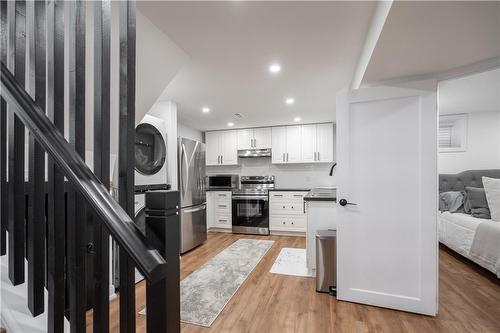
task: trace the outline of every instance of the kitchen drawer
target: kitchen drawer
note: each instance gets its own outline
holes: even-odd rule
[[[231,227],[232,225],[231,220],[231,216],[229,215],[220,215],[216,214],[215,219],[215,223],[216,227]]]
[[[218,212],[224,213],[225,212],[230,212],[231,210],[231,202],[229,201],[225,202],[216,202],[215,205],[215,211]]]
[[[305,217],[300,217],[278,216],[270,216],[270,229],[278,231],[286,231],[305,232],[307,225],[306,221],[307,221]]]
[[[230,202],[232,193],[229,191],[216,191],[215,194],[215,200],[221,200],[225,201],[229,200]]]
[[[273,202],[270,206],[270,215],[302,215],[304,214],[303,209],[303,203],[297,202]]]

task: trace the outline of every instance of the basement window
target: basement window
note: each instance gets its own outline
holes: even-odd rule
[[[444,115],[439,117],[439,127],[438,138],[439,152],[462,152],[466,151],[467,127],[467,116],[464,114],[458,114],[456,115]]]

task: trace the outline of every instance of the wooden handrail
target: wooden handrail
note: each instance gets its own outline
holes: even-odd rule
[[[167,263],[157,250],[150,246],[145,237],[122,207],[112,198],[107,187],[103,185],[78,154],[73,149],[63,136],[26,91],[19,85],[5,64],[1,62],[1,94],[13,108],[16,114],[45,150],[61,169],[66,177],[81,194],[95,211],[102,219],[110,233],[120,246],[126,251],[142,274],[151,282],[156,282],[166,277],[167,273]]]

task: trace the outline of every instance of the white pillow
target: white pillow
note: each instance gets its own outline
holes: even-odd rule
[[[491,215],[491,219],[495,221],[500,222],[500,179],[491,178],[487,177],[482,177],[483,184],[488,205],[490,210]]]

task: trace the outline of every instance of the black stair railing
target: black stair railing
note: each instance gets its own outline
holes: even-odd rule
[[[119,132],[118,203],[109,193],[110,122],[110,37],[111,1],[2,1],[1,6],[0,166],[1,204],[0,255],[9,255],[9,277],[14,285],[26,282],[23,262],[28,261],[28,307],[34,316],[44,312],[44,287],[48,289],[48,332],[63,332],[65,316],[70,322],[71,332],[86,332],[86,311],[93,308],[93,332],[109,332],[109,236],[118,243],[120,254],[120,305],[119,318],[120,332],[135,332],[135,290],[134,271],[136,267],[145,277],[147,284],[147,303],[150,310],[146,325],[148,332],[164,332],[167,309],[165,294],[153,292],[169,281],[169,274],[178,276],[178,263],[167,266],[165,253],[161,254],[148,241],[132,220],[134,196],[135,88],[135,1],[116,2],[119,13],[119,65],[120,70],[119,89]],[[93,6],[93,79],[94,147],[94,173],[85,162],[85,90],[87,77],[85,69],[86,6]],[[65,107],[69,112],[69,140],[64,139]],[[69,73],[65,74],[65,47],[69,52]],[[28,170],[24,168],[25,144],[28,144]],[[29,140],[25,143],[24,130],[29,131]],[[178,324],[169,333],[177,333],[180,328]],[[63,94],[67,87],[69,91],[68,102]],[[178,252],[174,251],[169,258],[178,258]],[[5,247],[7,232],[9,236],[9,248]],[[45,152],[48,158],[47,171],[44,161]],[[179,293],[177,285],[172,292]],[[29,176],[25,181],[25,170]]]

